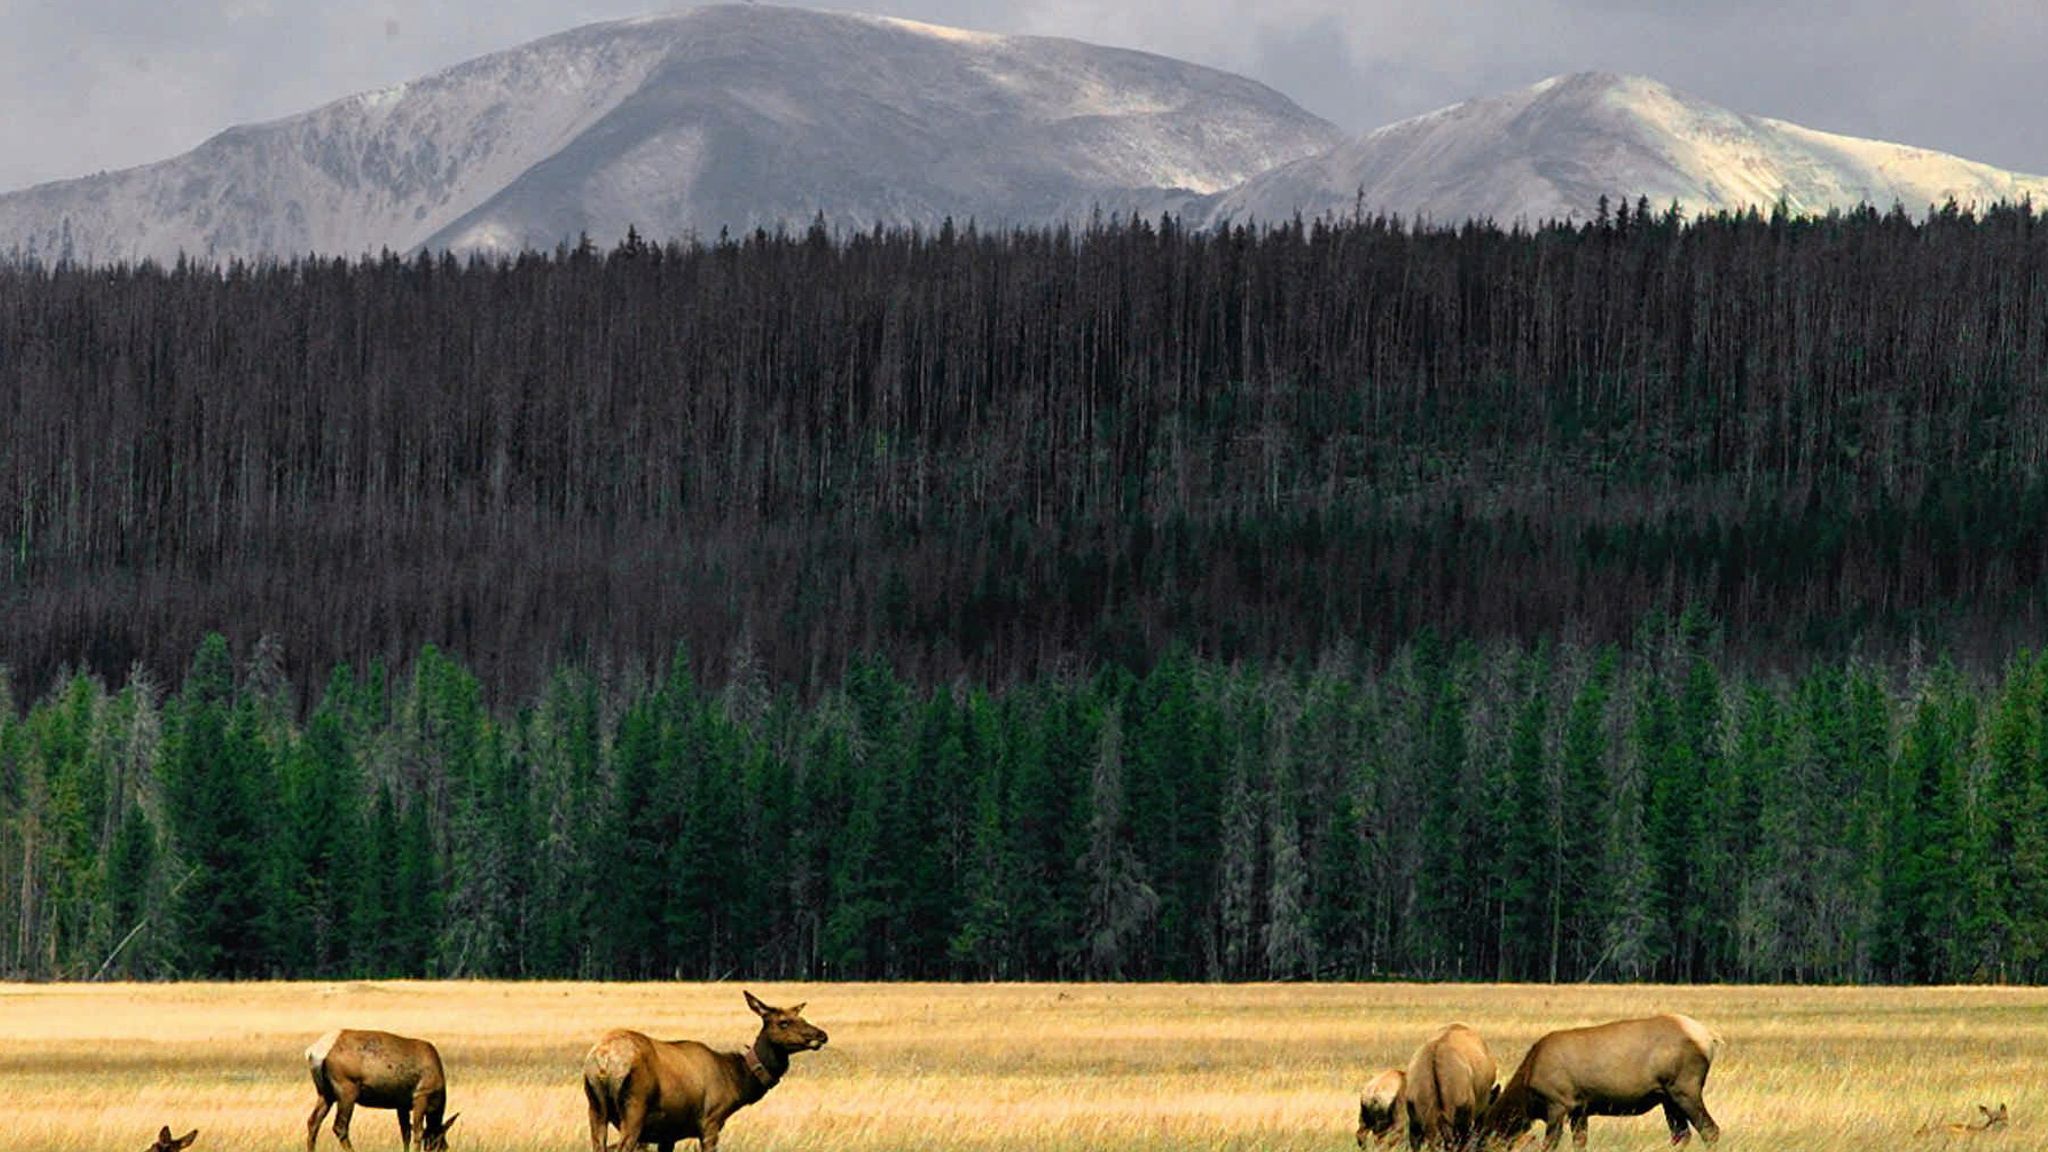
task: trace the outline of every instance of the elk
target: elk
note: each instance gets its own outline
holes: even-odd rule
[[[180,1138],[173,1138],[170,1127],[166,1125],[161,1128],[155,1143],[147,1152],[181,1152],[195,1141],[198,1134],[197,1128]]]
[[[1427,1143],[1445,1149],[1466,1146],[1496,1093],[1496,1062],[1477,1031],[1456,1022],[1443,1028],[1417,1050],[1405,1072],[1402,1105],[1410,1149],[1419,1149]]]
[[[1589,1115],[1633,1116],[1662,1105],[1673,1145],[1685,1142],[1695,1128],[1709,1145],[1719,1139],[1719,1129],[1703,1103],[1703,1086],[1721,1040],[1709,1028],[1688,1016],[1669,1014],[1551,1032],[1538,1039],[1489,1109],[1480,1130],[1483,1142],[1516,1140],[1540,1118],[1545,1124],[1544,1150],[1555,1150],[1569,1121],[1576,1148],[1585,1147]]]
[[[1982,1104],[1978,1105],[1980,1116],[1978,1120],[1960,1124],[1948,1124],[1950,1131],[1973,1132],[1987,1131],[2005,1127],[2009,1121],[2009,1112],[2006,1104],[2001,1102],[1996,1111]]]
[[[642,1142],[654,1142],[661,1152],[672,1152],[676,1141],[697,1138],[702,1152],[715,1152],[723,1126],[735,1112],[763,1098],[788,1071],[790,1053],[823,1048],[828,1034],[800,1017],[804,1004],[785,1009],[768,1006],[749,992],[743,992],[747,1005],[762,1021],[753,1044],[737,1052],[719,1052],[693,1040],[657,1041],[639,1032],[621,1029],[608,1032],[586,1054],[582,1070],[593,1152],[606,1152],[606,1126],[619,1129],[618,1151],[631,1152]]]
[[[1979,1116],[1976,1120],[1944,1123],[1940,1124],[1931,1120],[1916,1130],[1916,1135],[1923,1136],[1944,1132],[1950,1135],[1965,1135],[2003,1129],[2009,1122],[2008,1106],[2002,1101],[1996,1110],[1982,1104],[1977,1105]]]
[[[1385,1141],[1391,1133],[1402,1109],[1402,1096],[1406,1075],[1405,1069],[1389,1068],[1375,1075],[1361,1091],[1356,1141],[1361,1150]]]
[[[306,1056],[318,1099],[307,1123],[307,1150],[313,1151],[321,1124],[330,1109],[335,1109],[334,1135],[346,1151],[353,1152],[348,1132],[355,1106],[395,1109],[404,1149],[410,1150],[414,1127],[420,1129],[422,1152],[445,1152],[447,1132],[458,1117],[443,1117],[446,1101],[446,1080],[440,1056],[433,1043],[385,1032],[343,1029],[328,1032],[306,1049]]]

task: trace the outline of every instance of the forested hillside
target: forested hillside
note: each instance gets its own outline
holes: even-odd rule
[[[1200,234],[1164,220],[1055,232],[771,236],[485,260],[0,270],[0,836],[0,975],[231,976],[364,974],[877,977],[1374,977],[1919,980],[2048,978],[2048,662],[2039,656],[2048,547],[2048,236],[2030,209],[1679,221],[1635,208],[1575,229],[1421,231],[1379,219]]]
[[[1064,233],[753,237],[703,248],[624,246],[494,263],[428,259],[203,269],[11,268],[0,275],[0,656],[32,697],[68,665],[119,679],[135,660],[168,677],[213,629],[245,648],[272,634],[303,688],[337,663],[403,665],[426,642],[460,654],[494,690],[526,697],[558,663],[650,667],[679,645],[718,658],[749,643],[774,681],[808,691],[839,680],[852,653],[875,652],[916,683],[1020,683],[1074,661],[1142,667],[1174,641],[1217,659],[1299,660],[1347,642],[1385,652],[1428,627],[1448,637],[1621,640],[1647,612],[1697,602],[1727,623],[1731,653],[1771,661],[1902,650],[1913,636],[1990,668],[2039,635],[2048,506],[2048,231],[2025,207],[1991,212],[1678,222],[1631,211],[1576,230],[1413,232],[1380,220],[1210,235],[1143,223]]]
[[[2048,970],[2048,658],[2024,655],[1984,682],[1943,666],[1822,663],[1795,678],[1729,672],[1717,630],[1695,616],[1644,627],[1627,646],[1445,644],[1427,636],[1376,661],[1341,651],[1288,666],[1223,665],[1171,651],[1147,673],[1049,674],[998,692],[964,684],[917,688],[867,660],[803,705],[742,661],[715,690],[680,657],[651,679],[559,669],[538,692],[491,710],[475,676],[430,647],[403,677],[338,670],[302,722],[271,645],[235,658],[217,637],[203,643],[178,686],[72,679],[26,710],[0,706],[0,976],[374,976],[404,975],[749,978],[1473,978],[1521,980],[2040,981]]]

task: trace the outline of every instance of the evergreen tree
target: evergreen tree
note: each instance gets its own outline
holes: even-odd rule
[[[1520,700],[1515,703],[1506,756],[1505,804],[1494,821],[1502,831],[1504,848],[1499,869],[1502,883],[1498,979],[1527,980],[1543,975],[1542,961],[1548,951],[1555,904],[1561,899],[1563,859],[1558,849],[1565,817],[1563,797],[1546,747],[1549,727],[1549,655],[1541,649],[1530,656],[1519,670]]]
[[[1113,979],[1143,961],[1142,949],[1159,912],[1159,898],[1145,877],[1136,853],[1128,841],[1124,815],[1122,721],[1114,701],[1100,725],[1100,738],[1090,791],[1087,850],[1077,864],[1085,885],[1087,903],[1083,913],[1080,962],[1081,969],[1096,979]]]
[[[109,922],[119,933],[106,958],[106,971],[117,978],[129,979],[152,973],[158,951],[156,933],[151,932],[149,922],[158,910],[158,847],[155,829],[147,814],[138,807],[129,808],[115,837],[106,866],[107,911]]]
[[[1616,650],[1608,646],[1591,655],[1590,666],[1574,695],[1565,723],[1560,751],[1561,809],[1553,855],[1558,860],[1550,924],[1551,955],[1549,966],[1555,972],[1562,962],[1571,973],[1590,973],[1602,957],[1607,910],[1618,902],[1605,870],[1606,820],[1610,806],[1608,715],[1619,658]]]
[[[1984,863],[1990,871],[1976,892],[1979,902],[1972,915],[1974,934],[1983,937],[1983,970],[2001,979],[2029,981],[2048,968],[2048,770],[2048,656],[2030,653],[2017,656],[2008,668],[1986,722],[1984,803],[1988,835]]]
[[[281,766],[279,827],[274,858],[279,872],[271,885],[280,903],[274,913],[280,926],[277,953],[298,972],[324,976],[338,974],[346,962],[351,911],[361,871],[374,871],[375,858],[362,856],[364,827],[362,808],[363,783],[344,724],[332,701],[343,692],[351,673],[345,668],[337,670],[326,699],[310,720],[303,738],[290,747]]]
[[[1971,805],[1967,787],[1978,721],[1973,702],[1953,667],[1944,663],[1919,684],[1891,780],[1889,803],[1879,870],[1881,920],[1873,943],[1876,969],[1888,979],[1909,983],[1947,982],[1972,978],[1973,971],[1965,959],[1976,950],[1968,932],[1967,835]]]
[[[1275,724],[1274,746],[1269,759],[1269,782],[1266,789],[1268,862],[1263,951],[1267,979],[1286,980],[1312,974],[1318,967],[1310,921],[1309,869],[1301,845],[1295,763],[1288,724],[1284,719]]]
[[[407,975],[398,946],[399,904],[406,896],[395,889],[395,879],[386,868],[362,868],[355,873],[349,919],[350,969],[357,974],[376,978]],[[378,784],[370,810],[363,859],[394,863],[399,859],[402,830],[396,804],[388,785]]]
[[[551,679],[534,708],[524,718],[518,750],[531,791],[527,843],[535,879],[520,917],[524,930],[525,967],[568,977],[590,975],[598,963],[593,926],[601,922],[596,909],[611,895],[598,889],[601,836],[607,825],[602,817],[604,728],[595,688],[588,675],[565,669]]]
[[[237,706],[232,662],[224,639],[215,633],[201,643],[172,714],[165,740],[162,792],[178,858],[192,873],[179,894],[173,932],[178,948],[178,968],[187,976],[245,978],[270,974],[270,956],[265,937],[267,881],[265,834],[269,826],[263,805],[269,771],[253,710]]]
[[[1259,816],[1253,785],[1251,762],[1255,750],[1240,740],[1233,751],[1229,783],[1218,841],[1218,873],[1215,883],[1220,954],[1217,974],[1226,979],[1241,979],[1250,975],[1258,901],[1257,877],[1260,846]]]
[[[640,978],[679,971],[685,954],[671,945],[687,933],[688,906],[671,887],[673,881],[694,881],[675,857],[689,847],[683,838],[682,817],[694,764],[687,760],[681,742],[687,738],[687,717],[674,715],[695,695],[686,657],[679,655],[664,686],[630,706],[622,716],[614,752],[614,791],[607,809],[608,898],[595,904],[607,970],[615,976]]]

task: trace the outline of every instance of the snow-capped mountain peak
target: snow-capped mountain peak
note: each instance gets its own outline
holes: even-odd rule
[[[1616,201],[1645,198],[1659,210],[1675,203],[1688,214],[1783,204],[1797,213],[1899,202],[1915,212],[1950,201],[1979,206],[2048,192],[2048,179],[2019,175],[1933,151],[1824,132],[1765,117],[1734,112],[1641,76],[1586,72],[1551,77],[1524,89],[1460,103],[1374,130],[1326,154],[1274,169],[1216,200],[1211,219],[1273,218],[1350,211],[1356,206],[1447,223],[1477,217],[1504,223],[1591,217],[1601,195]]]
[[[1105,211],[1156,211],[1335,145],[1342,134],[1271,90],[1237,76],[1153,55],[1047,38],[982,33],[893,18],[755,4],[711,6],[578,28],[385,89],[349,96],[299,116],[226,130],[186,155],[147,166],[0,195],[0,250],[85,260],[363,253],[379,250],[548,248],[583,233],[607,242],[633,226],[650,237],[807,221],[821,211],[832,223],[864,228],[876,222],[933,225],[948,216],[1001,225]]]

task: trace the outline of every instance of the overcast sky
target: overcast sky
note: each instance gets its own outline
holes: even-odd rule
[[[1463,99],[1526,85],[1551,74],[1592,69],[1641,73],[1739,111],[1766,114],[1812,127],[1932,147],[2023,172],[2048,174],[2048,0],[1484,0],[871,0],[827,5],[991,30],[1057,35],[1167,54],[1251,75],[1346,128],[1360,131]],[[577,25],[674,7],[651,0],[0,0],[0,190],[173,156],[229,125],[284,116]]]

